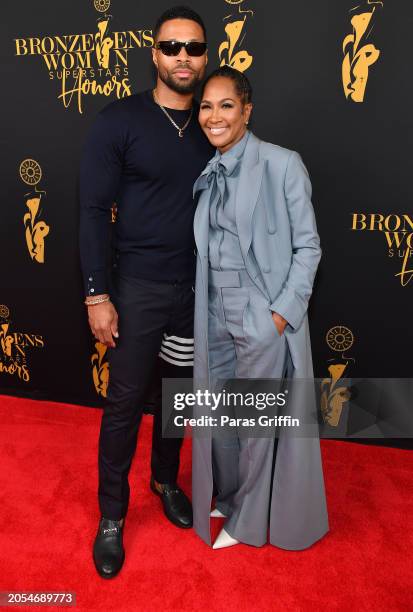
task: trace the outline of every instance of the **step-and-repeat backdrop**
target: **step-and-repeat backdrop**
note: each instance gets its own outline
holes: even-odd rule
[[[411,377],[413,263],[412,156],[411,150],[412,84],[408,71],[413,21],[413,6],[407,2],[331,0],[281,2],[277,0],[188,0],[188,4],[203,16],[208,32],[210,70],[225,63],[246,72],[254,87],[253,131],[261,138],[300,152],[313,182],[313,199],[323,251],[310,311],[315,374],[324,378],[325,404],[337,412],[346,400],[346,394],[336,394],[340,379],[348,377]],[[3,190],[1,213],[0,392],[97,406],[103,403],[110,374],[105,347],[95,341],[89,331],[79,268],[77,179],[80,154],[87,130],[99,110],[111,101],[153,87],[155,75],[151,59],[154,22],[172,3],[166,0],[76,0],[68,2],[24,0],[2,7],[2,97],[1,163]]]

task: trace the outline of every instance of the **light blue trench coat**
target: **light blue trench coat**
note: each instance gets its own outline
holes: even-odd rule
[[[313,371],[307,309],[321,252],[311,198],[311,185],[307,171],[298,153],[260,140],[251,133],[242,159],[236,197],[236,221],[242,254],[247,271],[268,300],[269,307],[283,316],[289,323],[284,331],[290,355],[288,377],[294,379],[312,379]],[[271,513],[276,519],[270,527],[270,543],[283,549],[297,550],[306,548],[322,537],[329,529],[314,397],[311,393],[304,398],[298,398],[289,414],[314,424],[312,433],[306,437],[293,436],[281,427],[276,458]],[[208,383],[208,252],[209,200],[206,182],[207,168],[194,185],[194,198],[200,192],[194,220],[194,228],[197,251],[197,265],[195,295],[194,358],[194,381],[197,388]],[[205,433],[200,437],[193,435],[193,501],[195,530],[206,543],[211,544],[209,516],[213,489],[211,450],[211,436]]]

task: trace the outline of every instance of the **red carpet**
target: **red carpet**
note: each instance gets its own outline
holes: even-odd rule
[[[0,590],[77,592],[77,610],[151,611],[188,610],[228,611],[259,610],[326,610],[381,611],[413,609],[413,529],[413,455],[410,451],[323,440],[322,447],[330,517],[330,533],[310,549],[298,552],[285,551],[269,546],[258,549],[242,545],[214,552],[193,533],[176,528],[164,519],[159,500],[148,490],[151,418],[144,418],[137,453],[131,474],[131,504],[125,528],[126,561],[121,574],[112,581],[103,581],[96,573],[91,557],[91,548],[98,522],[96,457],[100,410],[0,396],[1,495],[0,518]],[[185,441],[180,484],[190,493],[190,441]]]

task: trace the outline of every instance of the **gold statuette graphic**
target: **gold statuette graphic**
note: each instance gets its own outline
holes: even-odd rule
[[[106,36],[108,28],[109,21],[113,16],[104,14],[104,16],[99,18],[97,24],[98,32],[95,36],[95,49],[98,65],[102,68],[109,69],[109,59],[110,51],[114,44],[113,40],[110,36]],[[99,12],[104,12],[110,7],[110,0],[95,0],[94,5]]]
[[[324,422],[331,426],[336,427],[338,426],[344,405],[350,398],[350,390],[344,386],[339,386],[338,384],[346,370],[350,359],[344,356],[344,352],[349,350],[354,342],[354,336],[350,329],[344,326],[336,326],[328,330],[326,337],[327,344],[331,350],[341,353],[341,358],[332,360],[335,362],[328,366],[330,377],[322,380],[321,385],[321,411]]]
[[[251,65],[253,61],[253,57],[247,50],[240,48],[245,38],[245,28],[248,16],[254,15],[253,10],[243,10],[241,7],[245,0],[224,0],[228,4],[238,6],[238,12],[235,16],[231,14],[224,17],[224,21],[229,20],[225,27],[225,32],[227,36],[227,40],[222,42],[218,49],[218,53],[220,61],[220,66],[228,65],[242,72],[246,71]]]
[[[106,398],[109,379],[109,364],[105,358],[107,346],[99,342],[95,342],[96,353],[92,354],[91,362],[93,366],[92,374],[96,392],[101,396]]]
[[[42,173],[40,165],[34,159],[26,159],[20,163],[19,173],[21,178],[28,186],[34,186],[34,190],[25,194],[26,201],[26,205],[29,210],[23,217],[23,221],[25,228],[25,234],[27,246],[32,261],[39,263],[44,263],[45,259],[45,237],[49,234],[50,228],[42,218],[41,202],[42,196],[46,194],[46,191],[38,190],[37,186],[41,179]]]
[[[115,223],[117,219],[117,212],[118,214],[117,204],[115,203],[114,202],[111,208],[111,223]]]
[[[343,51],[344,57],[342,65],[342,77],[344,92],[347,99],[359,103],[364,101],[365,92],[369,73],[369,67],[375,63],[379,58],[380,52],[373,44],[368,42],[369,37],[374,27],[374,23],[376,16],[376,8],[385,6],[382,1],[378,1],[366,0],[368,1],[349,10],[352,15],[350,22],[353,29],[353,33],[346,36],[343,42]]]

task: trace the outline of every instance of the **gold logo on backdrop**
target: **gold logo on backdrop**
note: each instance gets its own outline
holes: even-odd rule
[[[45,257],[45,237],[49,234],[50,228],[42,217],[41,198],[47,192],[38,189],[37,186],[41,179],[42,175],[41,168],[37,161],[29,158],[22,161],[19,170],[20,177],[28,186],[34,186],[34,190],[25,194],[26,205],[29,210],[23,217],[23,221],[25,228],[25,234],[27,246],[32,261],[39,263],[44,263]]]
[[[5,305],[0,305],[0,318],[4,319],[8,319],[10,315],[10,313],[9,308]]]
[[[65,108],[77,103],[78,112],[83,113],[83,97],[89,95],[102,95],[107,97],[113,94],[119,99],[131,94],[131,84],[129,79],[128,54],[131,49],[151,47],[154,43],[151,29],[116,31],[110,31],[109,24],[113,17],[105,12],[110,6],[110,0],[94,0],[94,7],[99,14],[97,21],[97,32],[78,34],[49,35],[41,37],[19,38],[14,39],[17,56],[41,56],[46,64],[50,80],[60,82],[61,92],[58,96]]]
[[[42,335],[11,331],[10,311],[6,305],[0,305],[0,374],[18,375],[16,376],[25,382],[30,381],[30,372],[27,361],[27,348],[44,348],[44,343]]]
[[[107,398],[107,389],[109,381],[109,364],[105,357],[106,356],[107,346],[97,341],[95,344],[96,353],[92,354],[91,362],[93,366],[92,373],[96,392],[103,397]],[[118,210],[116,202],[114,202],[111,208],[111,217],[110,219],[111,223],[116,223]]]
[[[109,8],[110,4],[110,0],[94,0],[94,5],[97,11],[102,12],[104,12]]]
[[[354,337],[352,332],[349,328],[339,325],[328,330],[326,337],[327,344],[332,351],[342,353],[339,358],[332,359],[328,369],[330,377],[324,378],[321,383],[321,411],[324,422],[331,426],[338,426],[344,405],[350,398],[350,390],[346,387],[339,384],[347,368],[350,360],[355,361],[351,358],[345,357],[344,352],[350,350],[354,342]]]
[[[413,266],[410,262],[413,252],[413,217],[407,214],[389,214],[385,216],[379,213],[372,213],[368,214],[358,213],[353,213],[351,230],[358,231],[379,231],[383,233],[386,239],[388,250],[388,257],[402,260],[400,273],[399,271],[394,276],[399,277],[402,287],[406,286],[413,278]]]
[[[367,2],[359,5],[350,10],[352,16],[350,21],[353,29],[353,33],[346,36],[343,42],[343,48],[344,58],[342,64],[342,78],[344,91],[346,98],[355,102],[363,102],[369,74],[369,67],[375,63],[379,58],[380,52],[373,44],[368,42],[369,37],[373,29],[376,16],[376,10],[378,6],[382,8],[385,2],[379,1],[367,0]]]
[[[253,61],[253,56],[246,50],[242,48],[246,33],[246,29],[247,19],[255,14],[249,9],[242,9],[241,5],[244,3],[244,0],[224,0],[228,4],[238,6],[238,11],[235,15],[231,14],[224,17],[223,21],[227,21],[225,28],[225,32],[227,36],[227,40],[223,41],[219,47],[218,52],[220,62],[220,66],[228,65],[242,72],[246,71],[251,65]]]
[[[93,366],[92,372],[94,384],[97,393],[106,398],[109,379],[109,363],[105,358],[107,349],[106,345],[99,342],[95,342],[96,353],[92,354],[91,362]]]
[[[117,218],[118,209],[116,203],[113,203],[112,207],[111,208],[111,222],[114,223],[116,222]]]

